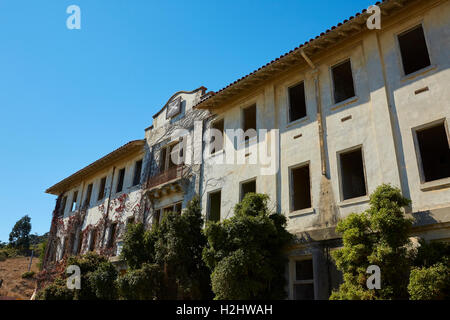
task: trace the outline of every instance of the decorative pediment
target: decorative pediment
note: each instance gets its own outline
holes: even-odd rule
[[[169,102],[168,102],[167,106],[166,115],[166,119],[169,119],[174,117],[180,113],[181,111],[181,103],[182,101],[181,96],[177,98]]]

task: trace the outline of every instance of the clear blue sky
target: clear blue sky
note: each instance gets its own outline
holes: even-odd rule
[[[15,222],[27,213],[32,219],[32,232],[41,234],[48,231],[55,202],[55,196],[44,194],[45,189],[130,140],[144,138],[144,129],[151,124],[153,116],[173,93],[179,90],[191,90],[203,85],[210,90],[218,90],[374,3],[366,0],[228,1],[66,0],[0,0],[0,108],[1,112],[0,141],[0,241],[6,241]],[[66,8],[74,3],[81,8],[81,30],[67,30],[66,25]]]

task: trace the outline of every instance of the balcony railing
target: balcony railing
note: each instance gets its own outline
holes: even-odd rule
[[[183,175],[183,174],[185,167],[184,165],[179,165],[170,168],[154,176],[149,178],[146,184],[147,189],[160,185],[173,180],[180,179]]]

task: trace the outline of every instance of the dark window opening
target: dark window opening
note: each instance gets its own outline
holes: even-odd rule
[[[305,89],[304,82],[303,82],[293,87],[289,88],[289,121],[291,122],[302,118],[306,116],[306,106]]]
[[[354,84],[350,60],[349,60],[336,66],[332,67],[332,72],[334,88],[334,97],[335,103],[339,103],[355,96]]]
[[[71,208],[71,212],[74,212],[76,209],[77,202],[78,192],[76,192],[78,191],[74,192],[72,200]]]
[[[101,179],[99,192],[98,195],[98,201],[102,200],[104,198],[105,194],[106,181],[106,177],[105,177]]]
[[[342,182],[343,196],[344,200],[358,197],[366,195],[366,187],[364,171],[363,163],[362,150],[358,149],[353,151],[347,152],[340,155],[341,175]]]
[[[127,225],[134,224],[135,220],[135,218],[134,217],[130,217],[128,218],[127,219]]]
[[[135,163],[134,175],[133,182],[133,186],[135,186],[139,184],[141,179],[142,168],[143,160],[140,160]]]
[[[80,231],[78,235],[78,244],[76,254],[80,254],[82,249],[83,241],[83,232]]]
[[[241,188],[241,198],[240,200],[242,201],[247,193],[256,193],[256,180],[253,180],[248,182],[242,183]]]
[[[292,183],[291,187],[292,197],[292,207],[291,211],[295,211],[304,209],[311,208],[310,178],[309,165],[293,169],[292,170]]]
[[[181,202],[176,204],[175,204],[174,208],[174,212],[180,214],[181,214],[182,210],[182,204]]]
[[[446,178],[450,177],[450,150],[449,143],[444,123],[439,124],[439,125],[429,128],[417,131],[417,136],[422,164],[422,168],[424,176],[425,182]]]
[[[115,238],[117,230],[117,223],[113,223],[110,228],[109,240],[108,243],[107,247],[110,248],[112,248],[114,244],[115,240]]]
[[[160,209],[156,210],[155,210],[152,222],[153,225],[158,225],[160,221],[161,211]]]
[[[119,170],[118,180],[116,190],[117,193],[121,192],[123,189],[124,180],[125,174],[125,168]]]
[[[429,66],[431,64],[428,52],[427,46],[423,29],[421,25],[403,34],[398,36],[398,39],[400,48],[404,71],[405,75],[407,75],[415,72]]]
[[[64,196],[62,200],[61,207],[60,205],[59,211],[59,215],[62,216],[63,216],[65,211],[67,200],[67,196]]]
[[[220,131],[222,138],[218,140],[214,137],[212,136],[210,141],[211,145],[210,149],[210,153],[213,154],[223,149],[224,131],[224,119],[217,121],[212,124],[211,128]]]
[[[221,191],[217,191],[209,194],[209,209],[208,220],[211,221],[215,222],[220,221],[221,209]]]
[[[89,247],[89,251],[94,251],[96,245],[97,237],[97,231],[95,228],[93,231],[92,229],[91,235],[91,239]]]
[[[313,264],[311,259],[307,260],[295,261],[295,267],[294,292],[294,300],[314,300],[314,283],[313,268]]]
[[[243,112],[244,121],[243,122],[243,126],[244,134],[248,130],[252,129],[256,131],[256,104],[252,106],[244,109]],[[245,137],[246,141],[252,138],[256,135],[256,132]]]
[[[92,193],[93,188],[93,184],[89,184],[87,189],[87,193],[85,201],[85,207],[89,207],[90,205]]]

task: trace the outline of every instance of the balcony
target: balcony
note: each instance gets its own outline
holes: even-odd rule
[[[151,189],[163,184],[181,179],[187,168],[183,165],[178,165],[170,168],[154,176],[149,178],[146,184],[146,189]]]

